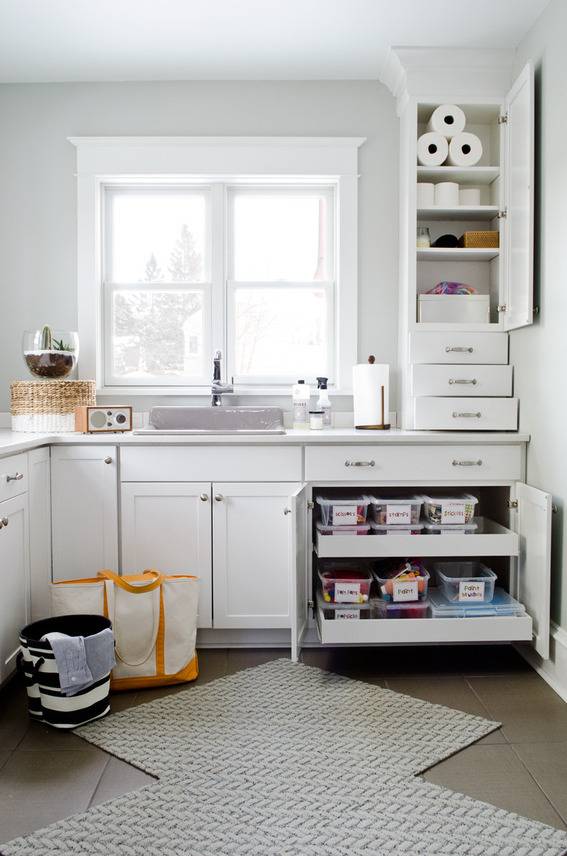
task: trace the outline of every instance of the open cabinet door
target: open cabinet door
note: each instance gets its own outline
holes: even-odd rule
[[[533,324],[534,206],[534,78],[532,64],[527,64],[508,94],[505,104],[507,119],[505,138],[505,191],[504,195],[507,210],[506,227],[507,238],[505,242],[506,250],[505,266],[506,296],[506,310],[504,316],[505,329],[510,330]]]
[[[292,533],[292,549],[290,553],[292,565],[290,576],[291,584],[291,660],[297,663],[301,649],[301,643],[306,627],[308,615],[308,590],[307,579],[309,564],[309,554],[307,541],[308,521],[306,488],[303,484],[290,498]]]
[[[549,659],[550,635],[550,604],[552,496],[547,493],[522,483],[517,483],[516,490],[518,506],[517,531],[520,537],[519,580],[519,599],[525,606],[533,621],[533,645],[537,653],[544,659]]]

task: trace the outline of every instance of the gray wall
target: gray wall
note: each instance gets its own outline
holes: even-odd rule
[[[515,365],[516,391],[520,398],[521,427],[533,434],[528,450],[528,482],[553,493],[558,509],[553,521],[553,549],[552,616],[561,626],[567,629],[567,585],[564,580],[567,566],[567,539],[565,535],[565,503],[567,496],[567,384],[565,374],[567,359],[567,112],[565,108],[565,94],[567,90],[567,57],[565,39],[567,32],[567,3],[563,0],[553,0],[519,47],[517,59],[518,72],[527,60],[533,60],[536,67],[536,304],[540,306],[540,314],[535,324],[511,335],[511,362]]]
[[[0,412],[9,410],[8,381],[27,376],[20,357],[21,331],[50,323],[55,327],[77,329],[74,149],[65,139],[72,135],[355,135],[369,138],[360,151],[359,223],[359,358],[375,352],[379,361],[395,363],[397,330],[397,230],[398,128],[394,99],[379,82],[361,82],[171,83],[0,85],[0,290]],[[139,409],[146,409],[151,402],[142,397],[132,400]],[[348,399],[337,403],[339,408],[348,408]]]

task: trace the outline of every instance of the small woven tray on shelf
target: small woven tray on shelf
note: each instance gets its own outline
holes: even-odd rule
[[[463,234],[459,241],[459,246],[466,248],[499,248],[499,231],[483,230],[481,231],[468,231]]]
[[[12,427],[14,431],[46,431],[65,432],[74,430],[74,412],[77,405],[94,405],[96,401],[96,384],[94,380],[42,380],[37,381],[17,381],[10,384]]]

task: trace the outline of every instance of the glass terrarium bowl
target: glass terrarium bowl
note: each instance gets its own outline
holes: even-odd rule
[[[79,351],[79,341],[77,332],[61,330],[53,330],[48,327],[36,331],[24,331],[22,344],[23,356],[29,370],[35,377],[43,379],[64,379],[72,372],[76,365]]]

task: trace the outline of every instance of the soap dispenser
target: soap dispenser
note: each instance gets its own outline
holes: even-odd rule
[[[319,395],[317,403],[317,408],[323,412],[323,427],[326,428],[331,427],[331,403],[327,388],[328,378],[324,377],[317,377]]]

